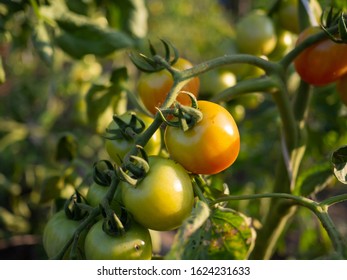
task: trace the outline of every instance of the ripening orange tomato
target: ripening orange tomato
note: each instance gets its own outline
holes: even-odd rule
[[[169,71],[164,69],[157,72],[149,73],[142,73],[139,79],[137,90],[140,98],[147,109],[153,114],[157,113],[156,107],[160,107],[166,99],[167,95],[171,88],[173,84],[173,79]],[[190,92],[197,97],[199,92],[200,82],[199,77],[193,77],[181,90]],[[173,66],[179,70],[183,70],[191,68],[193,65],[187,60],[183,58],[179,58]],[[177,101],[183,105],[190,105],[191,103],[190,97],[183,93],[180,93],[177,98]]]
[[[224,107],[212,102],[199,100],[198,103],[198,109],[202,112],[203,116],[202,120],[188,130],[184,131],[177,127],[167,126],[164,138],[167,149],[172,159],[178,162],[187,170],[196,174],[215,174],[220,172],[232,165],[238,156],[240,148],[240,137],[238,128],[233,117]]]

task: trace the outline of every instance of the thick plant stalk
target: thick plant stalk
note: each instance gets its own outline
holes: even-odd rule
[[[282,93],[275,97],[275,101],[278,107],[282,119],[285,143],[277,169],[276,177],[274,183],[273,192],[293,193],[294,188],[299,167],[305,151],[306,145],[305,119],[310,98],[310,88],[306,83],[301,83],[296,96],[292,105],[289,105],[288,95],[286,95],[286,85],[282,86]],[[297,209],[297,206],[277,198],[271,198],[268,214],[263,222],[263,227],[259,230],[255,247],[251,255],[251,259],[271,259],[279,238],[289,224]]]

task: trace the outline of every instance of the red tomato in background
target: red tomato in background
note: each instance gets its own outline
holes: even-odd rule
[[[320,86],[321,85],[325,85],[338,80],[342,76],[347,72],[347,44],[338,44],[327,38],[312,45],[299,54],[294,61],[294,65],[297,72],[303,80],[312,85]],[[298,45],[308,37],[321,31],[320,27],[309,27],[302,32],[299,36],[296,45]]]

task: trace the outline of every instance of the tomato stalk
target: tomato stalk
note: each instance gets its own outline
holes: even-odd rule
[[[215,102],[225,101],[229,101],[240,96],[254,92],[271,92],[275,90],[276,90],[276,85],[272,79],[267,76],[263,76],[265,77],[253,78],[255,79],[244,80],[239,82],[235,85],[224,90],[210,99],[210,101]]]
[[[181,79],[189,79],[199,75],[203,73],[219,67],[237,63],[244,63],[248,64],[253,65],[262,69],[268,74],[272,73],[276,73],[281,75],[284,74],[282,67],[278,65],[278,64],[256,56],[247,54],[235,54],[231,55],[226,55],[206,61],[202,63],[198,64],[191,68],[181,71],[180,74]]]

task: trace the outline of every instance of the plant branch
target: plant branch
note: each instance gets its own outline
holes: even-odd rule
[[[229,101],[245,94],[256,92],[271,92],[275,90],[276,88],[276,84],[271,78],[267,76],[262,76],[264,77],[254,78],[256,79],[243,80],[239,82],[235,85],[231,87],[226,89],[210,99],[210,101],[215,102],[225,101]]]

